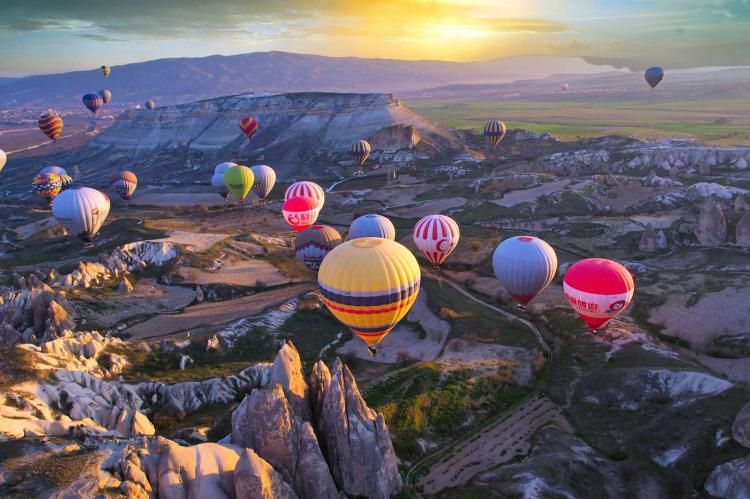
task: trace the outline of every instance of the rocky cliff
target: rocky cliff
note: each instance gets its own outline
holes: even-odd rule
[[[372,162],[394,159],[394,154],[400,151],[411,152],[419,144],[422,155],[461,149],[461,144],[455,132],[434,124],[409,110],[399,99],[389,94],[299,93],[295,94],[239,95],[159,108],[154,110],[136,109],[124,111],[113,124],[81,149],[57,160],[62,164],[79,164],[82,181],[96,183],[108,178],[107,172],[102,173],[102,164],[114,169],[125,164],[137,174],[140,181],[179,181],[206,180],[217,162],[232,160],[250,164],[261,161],[272,165],[280,175],[298,174],[302,165],[350,161],[348,149],[352,141],[362,138],[373,140]],[[249,142],[238,127],[239,121],[249,114],[259,121],[259,130]],[[401,154],[397,159],[409,159],[410,155]]]

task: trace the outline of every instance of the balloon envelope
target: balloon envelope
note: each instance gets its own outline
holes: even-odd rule
[[[67,175],[60,175],[61,181],[61,191],[64,191],[72,187],[74,182],[73,178]]]
[[[35,194],[46,199],[51,203],[54,198],[60,193],[62,186],[62,180],[60,176],[51,172],[50,174],[39,174],[32,180],[32,189]]]
[[[38,120],[39,129],[52,140],[55,141],[59,138],[62,132],[64,123],[61,117],[55,114],[42,114]]]
[[[292,184],[285,192],[285,200],[295,197],[302,196],[310,197],[314,199],[318,208],[322,208],[325,201],[325,194],[323,189],[316,183],[308,181],[302,181]]]
[[[243,201],[246,197],[253,185],[254,181],[254,175],[250,168],[238,165],[237,166],[229,168],[224,172],[224,182],[229,192],[239,201]]]
[[[632,300],[635,287],[632,276],[628,270],[620,264],[611,260],[599,258],[590,258],[578,262],[571,266],[565,274],[563,286],[565,296],[570,305],[583,319],[593,332],[624,310]]]
[[[276,180],[276,173],[270,166],[264,165],[254,165],[251,169],[254,175],[254,179],[253,190],[261,201],[265,201],[275,184]]]
[[[7,161],[7,156],[5,152],[1,149],[0,150],[0,171],[3,169]]]
[[[151,110],[155,109],[156,105],[155,101],[151,100],[149,100],[145,102],[144,107],[147,109]]]
[[[226,171],[228,168],[232,167],[237,166],[237,164],[232,162],[224,162],[217,164],[214,170],[214,174],[219,174],[223,175]]]
[[[503,139],[506,134],[507,130],[506,125],[501,121],[495,120],[491,120],[486,123],[484,129],[484,133],[492,149],[495,150],[497,146]]]
[[[351,223],[348,234],[347,240],[351,240],[364,237],[377,237],[391,240],[395,240],[396,234],[395,228],[392,222],[387,218],[378,214],[366,214],[356,219]]]
[[[108,104],[111,100],[112,94],[110,90],[106,89],[103,89],[98,92],[99,96],[102,98],[104,105]]]
[[[53,165],[42,168],[39,173],[42,174],[47,174],[51,173],[62,176],[63,175],[68,175],[67,171],[63,168],[59,166]]]
[[[97,94],[86,94],[82,97],[82,101],[85,107],[90,110],[95,115],[102,106],[103,106],[104,102],[101,96]]]
[[[352,143],[349,151],[351,155],[354,159],[357,164],[361,167],[365,163],[371,152],[371,145],[365,140],[361,139]]]
[[[105,77],[106,78],[108,77],[111,71],[110,67],[105,65],[104,65],[100,67],[100,69]]]
[[[297,234],[295,242],[295,253],[298,259],[304,262],[306,266],[312,270],[317,271],[328,253],[342,242],[341,236],[336,230],[331,227],[323,225],[313,225]]]
[[[120,172],[110,181],[110,187],[114,188],[123,200],[129,200],[136,189],[138,181],[136,176],[133,172],[125,170]]]
[[[317,219],[320,210],[317,206],[317,204],[313,198],[306,196],[296,196],[285,201],[282,207],[282,213],[286,221],[295,231],[300,232],[314,224]]]
[[[500,282],[510,293],[513,299],[524,306],[548,286],[556,274],[558,261],[554,249],[544,241],[538,238],[530,236],[519,236],[504,240],[496,249],[493,255],[492,264],[495,275]]]
[[[342,243],[331,251],[324,260],[319,270],[318,281],[326,305],[333,315],[370,346],[379,343],[407,313],[416,299],[419,292],[421,275],[419,265],[410,251],[399,243],[381,238],[361,238]]]
[[[251,116],[247,116],[241,120],[239,126],[242,131],[246,136],[249,141],[258,130],[258,122]]]
[[[60,194],[52,204],[52,212],[57,221],[72,233],[85,242],[90,243],[108,215],[110,208],[110,201],[107,195],[95,189],[84,187],[70,189]]]
[[[664,76],[663,68],[659,67],[649,67],[645,72],[644,76],[649,86],[653,89],[661,82]]]
[[[415,226],[413,233],[413,239],[415,244],[421,253],[432,263],[433,267],[438,267],[453,251],[459,242],[460,234],[459,228],[456,222],[452,219],[444,215],[430,215],[419,220]]]

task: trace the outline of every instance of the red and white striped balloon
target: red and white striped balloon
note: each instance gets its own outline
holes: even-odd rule
[[[325,199],[324,190],[316,183],[308,181],[301,181],[293,184],[285,191],[285,201],[295,197],[304,196],[312,198],[316,203],[318,209],[322,209]]]
[[[633,277],[625,267],[615,261],[599,258],[591,258],[577,262],[568,269],[564,278],[563,287],[565,296],[570,305],[582,318],[593,332],[601,327],[628,307],[634,295],[635,287]]]
[[[458,225],[454,220],[447,216],[443,215],[430,215],[419,220],[414,229],[413,234],[413,239],[418,249],[432,264],[434,269],[439,267],[453,251],[459,242],[460,232]]]
[[[295,231],[300,232],[311,226],[316,222],[320,210],[316,205],[316,201],[312,198],[308,196],[297,196],[289,199],[284,202],[282,209],[283,216],[287,222]]]

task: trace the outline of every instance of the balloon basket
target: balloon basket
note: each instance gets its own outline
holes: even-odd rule
[[[372,346],[367,346],[368,352],[369,353],[371,357],[375,357],[378,355],[378,351]]]

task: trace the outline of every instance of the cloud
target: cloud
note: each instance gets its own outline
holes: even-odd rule
[[[87,33],[80,33],[75,36],[82,38],[100,42],[115,42],[126,41],[120,38],[117,38],[106,35]]]

